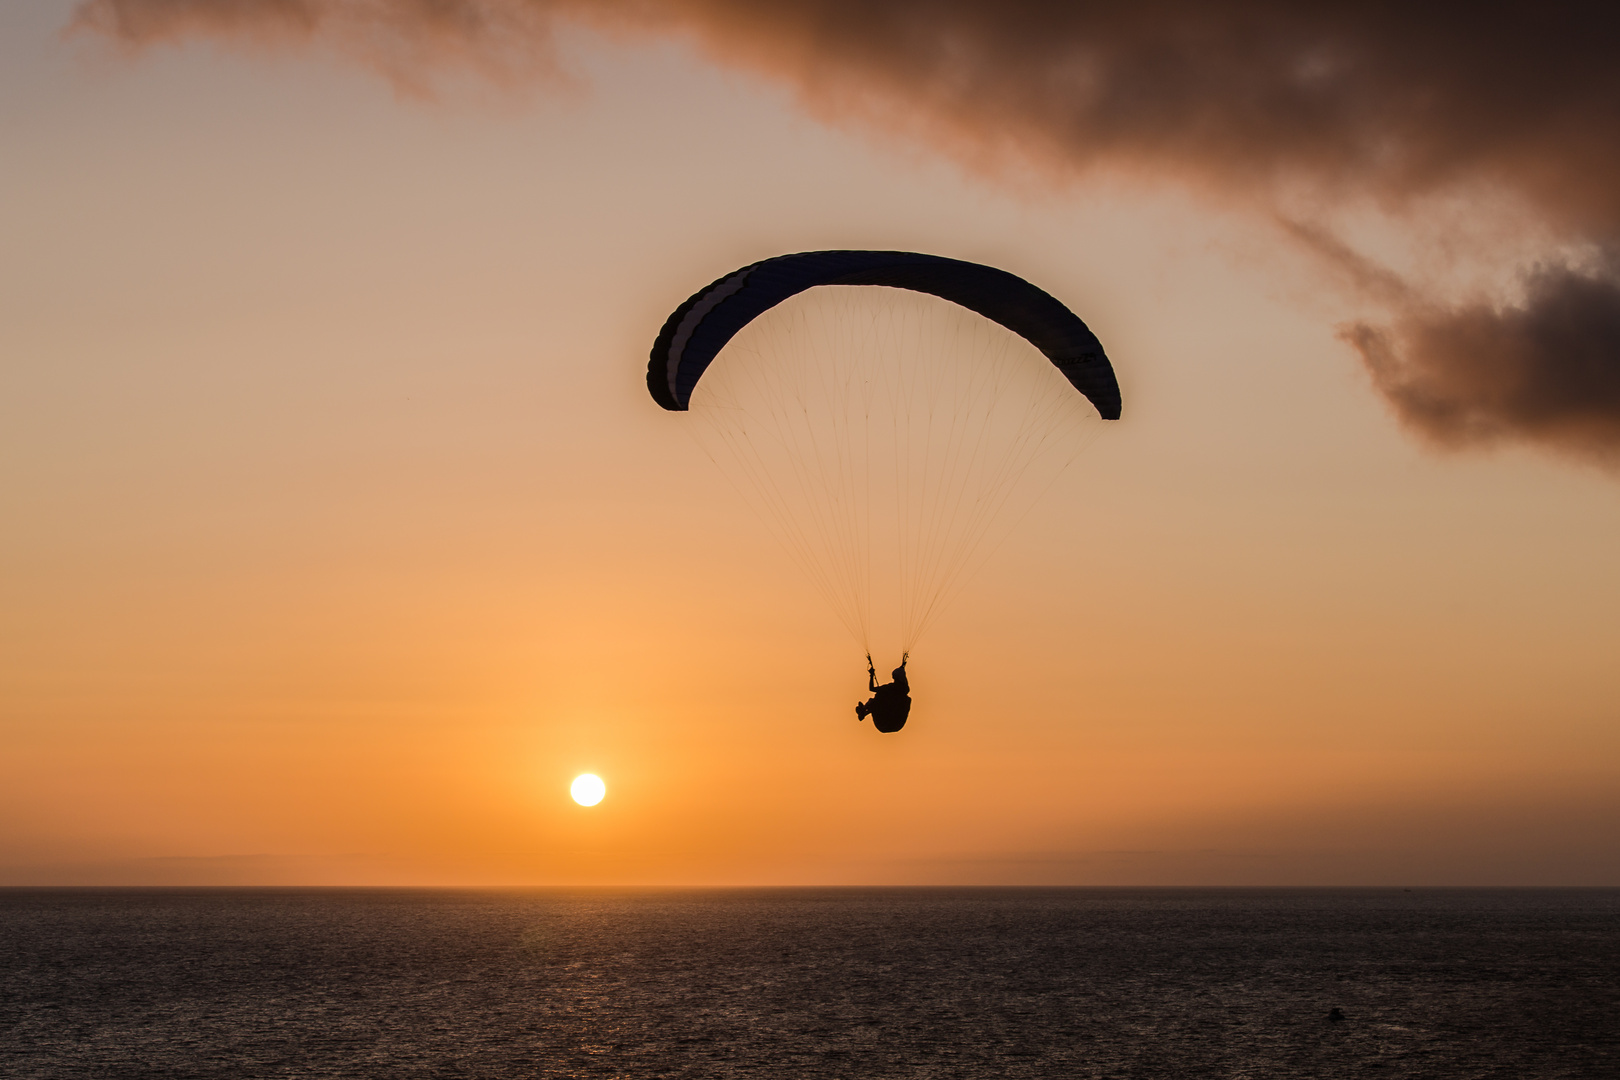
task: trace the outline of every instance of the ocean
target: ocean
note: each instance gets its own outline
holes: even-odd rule
[[[1620,1078],[1620,889],[802,889],[686,890],[79,889],[0,889],[0,1077],[21,1078],[513,1078],[610,1077],[1513,1078]]]

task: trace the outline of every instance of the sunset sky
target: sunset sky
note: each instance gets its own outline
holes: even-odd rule
[[[1569,27],[1485,26],[1424,67],[1411,60],[1443,26],[1395,27],[1396,14],[1275,20],[1271,4],[1146,5],[1153,18],[1070,18],[1055,5],[887,4],[793,1],[762,15],[737,2],[481,0],[29,0],[0,10],[0,884],[1620,884],[1620,112],[1608,38],[1558,53]],[[820,248],[910,249],[1003,266],[1080,313],[1109,349],[1126,403],[937,624],[914,655],[912,723],[881,737],[850,714],[866,685],[861,649],[644,380],[648,349],[668,313],[699,286],[761,257]],[[600,774],[608,796],[589,809],[568,798],[578,773]],[[1474,93],[1542,73],[1546,92]]]

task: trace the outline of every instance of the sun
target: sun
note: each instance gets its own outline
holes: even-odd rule
[[[571,795],[576,802],[583,806],[593,806],[601,802],[605,795],[606,788],[604,783],[597,775],[586,773],[575,778],[571,786]]]

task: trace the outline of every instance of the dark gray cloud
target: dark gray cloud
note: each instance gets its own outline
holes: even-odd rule
[[[1360,322],[1344,330],[1344,336],[1358,349],[1376,385],[1407,423],[1428,438],[1449,446],[1488,444],[1519,437],[1610,465],[1620,465],[1620,278],[1612,273],[1589,274],[1554,265],[1530,273],[1522,305],[1501,307],[1478,303],[1452,309],[1431,309],[1416,304],[1387,329]]]
[[[899,127],[985,169],[1034,163],[1060,174],[1102,168],[1151,174],[1266,208],[1304,189],[1318,206],[1368,202],[1398,216],[1445,192],[1502,192],[1524,204],[1548,233],[1612,266],[1620,214],[1620,19],[1607,4],[1188,0],[1088,3],[1069,0],[318,0],[86,0],[76,23],[133,47],[198,36],[263,41],[327,41],[380,68],[405,89],[425,92],[445,64],[474,68],[503,83],[550,71],[550,27],[561,18],[613,31],[684,36],[718,60],[788,82],[819,116]],[[1406,423],[1448,444],[1520,439],[1602,460],[1620,460],[1620,291],[1613,273],[1546,264],[1525,273],[1521,305],[1441,307],[1423,281],[1378,290],[1388,325],[1358,324],[1347,332],[1380,390]],[[1358,274],[1368,282],[1390,276],[1362,258]],[[1315,249],[1332,245],[1317,225]]]

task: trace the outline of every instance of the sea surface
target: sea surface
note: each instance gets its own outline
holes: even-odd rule
[[[544,891],[151,889],[0,889],[0,1075],[6,1078],[609,1077],[1514,1078],[1620,1078],[1620,890],[791,889],[700,891]]]

